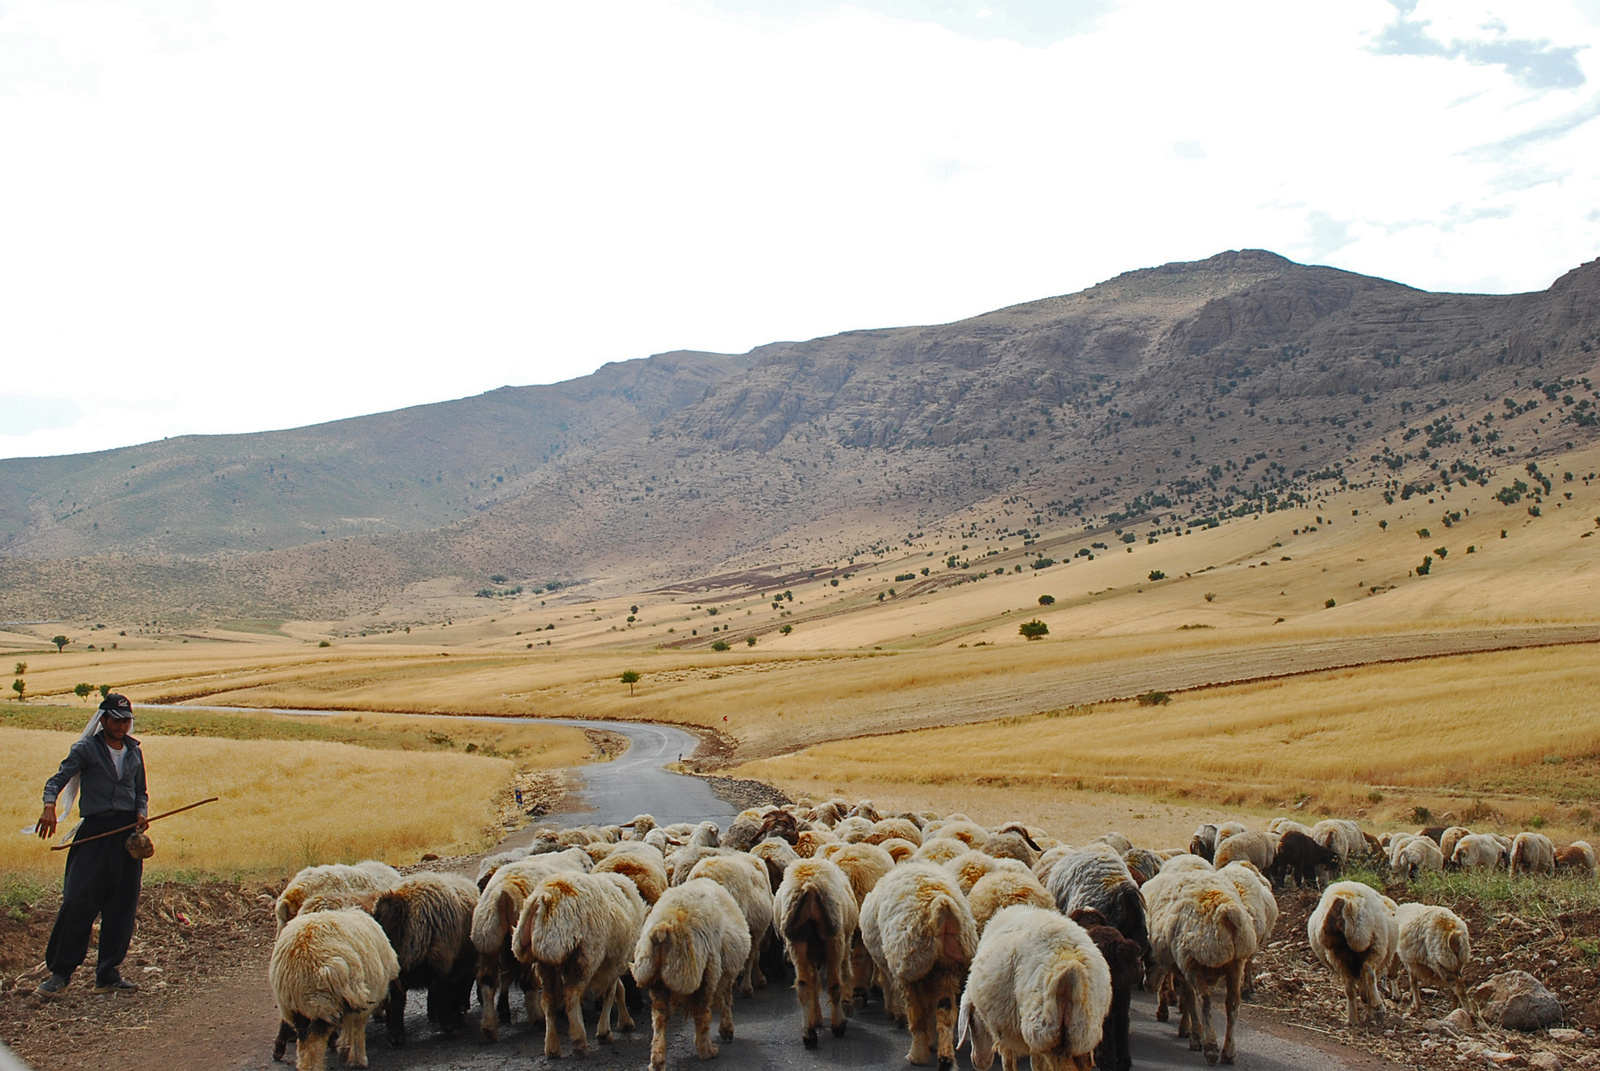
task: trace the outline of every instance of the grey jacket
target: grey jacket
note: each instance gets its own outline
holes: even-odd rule
[[[56,774],[45,783],[43,802],[52,805],[73,775],[80,775],[78,803],[80,814],[86,817],[110,811],[133,811],[142,816],[149,814],[145,770],[139,742],[131,736],[124,737],[125,756],[121,778],[117,776],[110,749],[99,732],[88,739],[75,742]]]

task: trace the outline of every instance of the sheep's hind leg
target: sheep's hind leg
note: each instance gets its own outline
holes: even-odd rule
[[[946,1071],[954,1066],[954,1032],[957,1001],[959,997],[959,986],[955,977],[941,977],[940,991],[935,996],[935,1017],[938,1052],[938,1065],[941,1071]]]
[[[847,966],[846,951],[838,942],[829,944],[826,954],[826,972],[830,1010],[830,1027],[835,1037],[842,1037],[846,1029],[846,1022],[852,1010],[847,1002],[845,970]]]
[[[814,1049],[818,1044],[818,1029],[821,1017],[818,987],[815,966],[808,957],[799,957],[796,962],[796,989],[803,1019],[802,1028],[802,1040],[805,1047]]]
[[[714,1007],[720,1011],[719,1033],[725,1041],[732,1040],[734,1036],[734,1025],[732,1012],[733,1004],[733,991],[735,980],[733,976],[729,975],[720,980],[714,998]]]
[[[556,999],[560,987],[558,978],[552,979],[547,976],[555,974],[554,969],[541,965],[540,970],[542,976],[540,989],[542,1008],[542,1014],[545,1024],[545,1038],[544,1049],[547,1057],[560,1057],[562,1053],[558,1025],[558,1009]]]
[[[272,1058],[274,1062],[281,1061],[286,1053],[288,1043],[295,1039],[295,1027],[290,1021],[281,1021],[279,1027],[279,1031],[274,1043]]]
[[[667,1034],[670,1023],[670,993],[664,986],[659,985],[651,988],[651,998],[652,1034],[649,1064],[651,1071],[663,1071],[665,1064]]]
[[[391,1046],[402,1047],[405,1042],[405,1009],[407,998],[407,990],[396,980],[390,984],[385,1012],[385,1021],[388,1039]]]
[[[498,1019],[503,1016],[508,1023],[511,1018],[510,1013],[508,987],[501,989],[497,986],[497,980],[492,976],[478,978],[478,993],[480,1008],[480,1019],[479,1023],[481,1040],[487,1043],[498,1041]]]
[[[1230,967],[1226,976],[1226,995],[1225,1002],[1226,1030],[1220,1057],[1223,1063],[1232,1064],[1236,1056],[1236,1047],[1234,1031],[1242,994],[1242,984],[1239,976],[1240,970],[1237,963]]]
[[[365,1068],[369,1066],[367,1057],[365,1032],[370,1012],[351,1012],[344,1017],[341,1027],[340,1052],[348,1067],[357,1068]]]
[[[703,984],[697,991],[688,998],[688,1009],[694,1024],[695,1039],[697,1054],[703,1061],[716,1057],[719,1051],[717,1046],[711,1037],[711,1022],[713,1011],[713,1005],[719,1003],[717,996],[711,986]]]
[[[596,1036],[598,1042],[609,1044],[613,1041],[612,1014],[613,1007],[619,1010],[619,1020],[627,1021],[623,1029],[631,1029],[633,1024],[628,1015],[622,983],[618,980],[607,988],[601,1004],[600,1017]]]
[[[302,1016],[296,1015],[296,1065],[297,1071],[325,1071],[328,1042],[329,1024],[319,1021],[311,1021]]]
[[[1190,983],[1197,1009],[1198,1020],[1195,1025],[1200,1048],[1208,1065],[1215,1065],[1220,1057],[1214,1030],[1212,1011],[1213,986],[1209,979],[1202,980],[1198,979]]]
[[[921,1066],[929,1063],[933,1047],[932,1040],[936,1030],[936,1024],[923,986],[920,981],[904,989],[903,998],[908,1027],[911,1034],[911,1045],[907,1058],[911,1064]]]
[[[580,982],[565,982],[563,989],[570,1036],[575,1056],[581,1058],[587,1055],[587,1039],[585,1022],[583,1017],[582,1002],[585,986]],[[556,1054],[559,1055],[559,1046]],[[602,1013],[605,1009],[603,1004]]]

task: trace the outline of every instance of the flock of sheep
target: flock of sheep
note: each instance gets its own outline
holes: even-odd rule
[[[530,1021],[544,1020],[546,1054],[561,1056],[563,1016],[574,1053],[587,1052],[584,998],[598,1003],[597,1040],[633,1027],[626,986],[648,996],[652,1022],[651,1071],[664,1068],[670,1015],[680,1007],[692,1018],[699,1057],[717,1056],[711,1021],[731,1040],[735,991],[746,996],[786,959],[794,968],[805,1046],[815,1046],[824,1015],[836,1037],[877,989],[887,1012],[912,1034],[908,1061],[948,1068],[967,1039],[976,1071],[987,1071],[998,1051],[1006,1071],[1027,1055],[1035,1068],[1127,1071],[1130,994],[1141,984],[1160,994],[1158,1021],[1177,1003],[1180,1031],[1210,1064],[1233,1061],[1237,1007],[1251,985],[1251,962],[1278,920],[1274,885],[1321,883],[1363,852],[1383,852],[1397,871],[1505,865],[1516,871],[1595,870],[1594,852],[1582,841],[1559,852],[1539,833],[1508,840],[1455,827],[1373,838],[1352,822],[1329,820],[1310,827],[1282,818],[1260,832],[1235,824],[1200,826],[1187,851],[1137,848],[1116,832],[1076,848],[1020,823],[987,829],[958,814],[879,814],[869,801],[747,809],[722,832],[713,823],[660,827],[646,814],[624,825],[539,831],[532,846],[486,858],[475,881],[448,872],[403,875],[381,863],[308,867],[280,894],[269,976],[282,1019],[274,1060],[295,1040],[297,1069],[322,1069],[331,1039],[348,1066],[366,1067],[365,1030],[371,1013],[382,1010],[391,1043],[404,1043],[407,991],[426,988],[429,1018],[445,1033],[460,1028],[476,982],[482,1038],[493,1042],[518,987]],[[1408,976],[1413,1009],[1421,1009],[1421,986],[1438,987],[1471,1012],[1460,974],[1471,957],[1467,925],[1446,908],[1396,903],[1357,882],[1328,885],[1307,929],[1310,946],[1344,990],[1351,1029],[1363,1004],[1380,1021],[1385,1007],[1379,987]],[[1212,1023],[1212,1002],[1220,988],[1227,1026],[1220,1045]]]

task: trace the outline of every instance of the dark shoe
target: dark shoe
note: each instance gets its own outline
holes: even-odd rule
[[[96,994],[117,993],[131,993],[139,991],[138,985],[119,977],[111,982],[97,984],[92,991]]]
[[[60,993],[69,983],[69,978],[57,974],[52,974],[35,988],[35,994],[41,997],[53,997]]]

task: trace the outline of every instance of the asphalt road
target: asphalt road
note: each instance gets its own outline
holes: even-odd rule
[[[857,1013],[841,1039],[821,1030],[818,1049],[806,1050],[801,1043],[799,1010],[792,987],[775,983],[750,998],[735,998],[735,1039],[718,1043],[722,1052],[714,1063],[704,1066],[694,1052],[692,1026],[683,1015],[674,1016],[667,1063],[669,1071],[714,1070],[719,1066],[747,1071],[803,1071],[833,1067],[905,1068],[910,1036],[883,1013],[880,1001]],[[389,1048],[377,1023],[369,1027],[368,1049],[371,1068],[417,1071],[525,1071],[530,1065],[554,1068],[561,1064],[543,1056],[543,1025],[530,1026],[516,1001],[516,1021],[502,1027],[500,1041],[488,1046],[478,1040],[476,1028],[465,1028],[454,1037],[440,1037],[422,1016],[423,994],[415,993],[408,1004],[408,1044],[401,1050]],[[1246,1071],[1356,1071],[1377,1066],[1369,1057],[1352,1054],[1348,1063],[1331,1045],[1313,1047],[1246,1026],[1238,1031],[1239,1052],[1235,1066]],[[1176,1036],[1176,1017],[1168,1024],[1154,1021],[1154,998],[1137,993],[1133,1013],[1131,1052],[1134,1071],[1191,1071],[1207,1067],[1202,1057]],[[639,1028],[631,1033],[618,1033],[612,1046],[593,1043],[594,1017],[589,1016],[590,1052],[582,1064],[596,1071],[641,1071],[648,1066],[650,1034],[648,1011],[634,1015]],[[260,1058],[246,1065],[247,1071],[273,1071],[264,1038]],[[959,1069],[972,1067],[965,1049],[956,1056]],[[564,1062],[573,1064],[570,1045],[563,1032]],[[337,1057],[330,1057],[330,1067],[338,1067]]]

